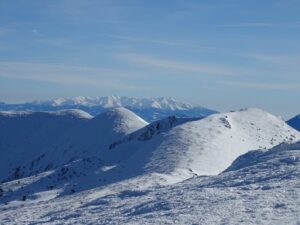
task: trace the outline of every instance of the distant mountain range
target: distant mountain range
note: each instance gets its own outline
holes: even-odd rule
[[[94,116],[103,112],[110,108],[119,107],[125,107],[149,122],[165,118],[165,117],[173,115],[179,117],[204,117],[216,113],[217,111],[206,108],[199,105],[180,102],[170,98],[145,98],[123,97],[116,96],[96,97],[81,97],[69,98],[61,98],[45,101],[36,101],[18,104],[14,104],[0,103],[0,111],[35,111],[33,112],[42,111],[55,111],[69,109],[80,109]]]

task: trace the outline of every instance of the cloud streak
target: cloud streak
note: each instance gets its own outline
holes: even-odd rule
[[[291,55],[285,55],[259,54],[254,54],[250,55],[247,55],[247,57],[255,60],[260,62],[267,63],[285,65],[299,65],[300,59],[300,55],[298,54],[294,55],[290,54]]]
[[[247,22],[243,23],[229,24],[218,25],[218,27],[225,27],[248,28],[284,28],[284,27],[291,28],[300,27],[300,22],[282,23],[277,23],[259,22]]]
[[[43,34],[38,31],[40,30],[34,29],[31,30],[32,34],[33,34],[39,37],[43,37],[44,35]]]
[[[47,82],[65,85],[90,85],[96,87],[107,87],[118,88],[122,89],[127,90],[138,88],[133,85],[128,85],[123,81],[137,76],[134,74],[128,73],[116,70],[93,68],[94,67],[84,67],[74,66],[58,65],[37,63],[33,63],[13,62],[2,61],[0,64],[0,77],[5,78],[21,80],[26,80]]]
[[[244,23],[230,24],[218,25],[221,27],[250,27],[248,28],[253,27],[275,27],[279,25],[277,24],[272,23],[258,22],[250,22],[248,23]]]
[[[160,45],[168,46],[175,47],[173,46],[184,47],[190,47],[188,48],[196,47],[196,46],[189,44],[181,42],[168,41],[156,40],[146,39],[129,36],[117,35],[108,35],[106,36],[115,39],[127,41],[137,43],[150,43]]]
[[[299,89],[300,87],[300,85],[298,84],[284,83],[268,83],[250,82],[231,81],[221,81],[218,83],[225,85],[233,87],[243,88],[250,89],[275,90],[282,90]]]
[[[228,75],[236,75],[239,71],[236,69],[227,67],[223,65],[210,64],[196,63],[190,63],[173,60],[159,58],[148,55],[140,54],[122,54],[118,56],[121,58],[121,59],[136,65],[137,66],[144,66],[152,68],[174,71],[179,72],[177,71],[184,72],[201,74]]]

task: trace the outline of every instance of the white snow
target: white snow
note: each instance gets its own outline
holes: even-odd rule
[[[0,111],[0,116],[7,117],[19,117],[31,115],[35,115],[40,114],[47,115],[52,116],[50,115],[63,116],[67,116],[85,119],[92,119],[93,117],[88,113],[82,110],[76,109],[65,109],[67,110],[54,111],[46,112],[42,112],[24,111]]]
[[[39,101],[38,104],[50,104],[54,106],[65,105],[87,105],[85,106],[92,105],[101,105],[107,108],[111,108],[123,106],[124,107],[137,107],[141,109],[144,108],[162,108],[171,110],[182,109],[187,109],[192,108],[200,105],[186,103],[177,101],[171,98],[140,98],[120,96],[115,96],[93,97],[89,97],[80,96],[73,98],[59,98],[51,100],[45,101]]]
[[[115,108],[93,118],[86,113],[79,110],[66,110],[57,112],[45,113],[5,113],[0,116],[0,179],[7,178],[8,174],[16,178],[32,174],[50,167],[61,165],[79,159],[90,157],[101,156],[101,152],[107,149],[110,143],[121,138],[130,133],[147,125],[147,123],[135,114],[124,108]]]
[[[0,185],[0,219],[2,224],[33,224],[37,223],[54,224],[298,224],[300,211],[300,133],[288,125],[281,119],[259,109],[252,108],[234,112],[216,114],[203,119],[170,117],[149,124],[129,110],[118,106],[93,118],[79,110],[54,113],[0,113],[0,178],[5,180]],[[76,100],[82,103],[85,99],[80,98]]]
[[[96,188],[85,191],[63,196],[50,200],[45,200],[38,203],[33,200],[29,200],[0,205],[0,220],[6,224],[30,224],[34,223],[61,224],[295,224],[299,223],[300,203],[300,143],[272,149],[268,152],[264,151],[253,152],[242,157],[249,157],[248,164],[213,177],[194,177],[183,182],[171,185],[158,187],[149,187],[142,189],[138,185],[138,181],[125,181],[121,184],[116,184],[103,188]]]
[[[65,110],[67,111],[46,113],[47,112],[2,112],[0,115],[0,179],[2,179],[9,174],[12,169],[16,168],[25,163],[37,158],[41,157],[48,147],[53,145],[58,140],[66,133],[70,132],[75,127],[88,122],[91,116],[84,112],[79,110]],[[17,177],[21,175],[18,171],[15,176]]]
[[[162,130],[156,135],[150,136],[151,132],[145,132],[143,127],[141,136],[135,137],[131,135],[126,139],[131,139],[131,141],[122,141],[111,150],[111,158],[117,158],[118,153],[128,158],[128,161],[124,161],[119,172],[121,174],[157,173],[167,175],[169,181],[174,177],[176,183],[179,176],[183,179],[196,175],[215,175],[221,172],[229,166],[238,156],[247,152],[253,149],[264,149],[272,147],[282,142],[288,142],[300,140],[300,136],[298,132],[290,127],[281,119],[259,109],[252,108],[236,112],[215,114],[206,118],[177,125],[173,128],[163,132],[164,125],[160,125]],[[151,138],[142,138],[146,135]],[[131,154],[127,153],[131,150]]]
[[[118,107],[110,110],[94,118],[95,123],[99,123],[99,127],[100,125],[102,129],[107,130],[112,128],[113,131],[117,133],[125,134],[129,134],[144,126],[148,124],[148,123],[129,110],[123,107]]]
[[[159,98],[140,98],[120,96],[114,96],[92,97],[88,97],[80,96],[73,98],[60,98],[52,100],[44,101],[39,101],[39,104],[50,104],[55,106],[62,105],[101,105],[106,108],[123,107],[127,107],[132,108],[136,107],[141,109],[146,108],[162,108],[171,110],[182,109],[187,109],[197,107],[201,107],[200,105],[182,102],[177,101],[172,98],[167,98],[163,97]]]
[[[4,103],[0,104],[0,111],[14,110],[17,111],[56,111],[66,109],[80,109],[86,111],[94,116],[98,115],[110,108],[125,107],[133,111],[143,118],[149,121],[153,121],[164,118],[170,115],[175,115],[183,117],[202,117],[216,113],[216,111],[205,108],[198,104],[193,104],[177,101],[171,98],[141,98],[113,96],[95,97],[88,97],[81,96],[73,98],[60,98],[52,100],[28,102],[29,103],[9,104]]]

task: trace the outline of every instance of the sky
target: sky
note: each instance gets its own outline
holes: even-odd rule
[[[207,107],[221,111],[225,111],[247,107],[258,107],[287,118],[300,113],[299,101],[300,97],[300,0],[205,0],[128,0],[0,0],[0,101],[10,103],[50,99],[61,97],[118,95],[140,97],[170,97],[183,101],[200,104]]]

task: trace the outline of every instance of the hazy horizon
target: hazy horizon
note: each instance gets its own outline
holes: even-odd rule
[[[232,110],[238,110],[246,108],[260,108],[276,115],[276,116],[280,116],[284,118],[282,119],[288,120],[300,114],[282,115],[282,114],[270,111],[262,107],[258,107],[254,105],[250,106],[245,105],[244,107],[230,108],[222,110],[218,109],[219,108],[214,108],[206,106],[207,105],[200,104],[196,102],[186,100],[182,100],[171,97],[161,96],[151,97],[146,97],[126,96],[117,96],[119,97],[123,97],[142,98],[156,98],[154,99],[163,98],[171,98],[175,100],[180,102],[200,105],[204,107],[208,108],[212,110],[215,110],[219,112],[228,112]],[[37,101],[46,101],[60,99],[60,98],[71,99],[78,97],[86,97],[91,98],[104,97],[108,97],[106,96],[72,96],[70,97],[60,97],[48,99],[49,98],[43,99],[36,99],[25,101],[18,101],[6,102],[2,101],[2,103],[9,104],[16,104],[31,103]],[[113,95],[116,96],[118,95]],[[1,104],[1,100],[0,102]]]

